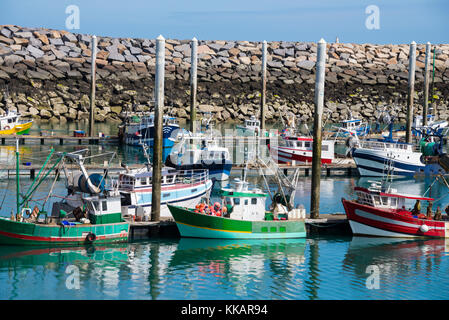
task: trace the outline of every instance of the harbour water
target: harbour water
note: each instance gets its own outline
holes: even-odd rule
[[[448,299],[449,274],[448,243],[444,240],[413,241],[385,238],[335,237],[287,240],[241,241],[182,239],[149,241],[112,246],[46,249],[0,246],[0,299],[87,299],[220,300],[283,300],[287,299],[302,300],[328,299],[333,300],[364,299]]]
[[[306,239],[234,241],[186,239],[167,239],[149,240],[117,245],[91,246],[71,248],[57,248],[0,246],[0,300],[31,299],[142,299],[163,300],[206,299],[217,300],[266,299],[270,300],[365,299],[449,299],[449,258],[449,243],[445,239],[417,240],[340,236],[310,236]],[[372,179],[353,177],[323,177],[321,183],[320,206],[321,213],[344,213],[341,198],[353,198],[353,186],[369,186]],[[400,192],[435,197],[434,208],[439,205],[443,209],[449,202],[449,194],[446,186],[432,178],[418,179],[395,179],[392,186]],[[75,148],[90,147],[93,153],[104,151],[117,151],[117,158],[128,163],[142,163],[144,159],[140,149],[114,146],[55,146],[56,150],[71,151]],[[15,206],[15,182],[2,175],[0,179],[0,214],[8,217]],[[309,211],[311,179],[306,177],[300,179],[294,203],[303,206]],[[49,146],[21,145],[22,158],[42,164],[40,152],[47,151]],[[1,164],[12,164],[14,160],[14,146],[0,146]],[[44,199],[53,181],[50,177],[37,191],[35,198]],[[54,194],[61,197],[66,194],[64,178],[55,183]],[[263,180],[256,176],[248,176],[250,184],[263,186]],[[32,184],[28,176],[20,181],[23,187]],[[223,185],[216,183],[211,196],[217,198],[216,192]],[[53,201],[58,201],[58,197],[49,199],[47,206],[48,211]],[[414,203],[410,200],[405,206],[412,207]],[[275,190],[275,186],[270,184],[270,189]],[[73,130],[69,127],[60,130]]]

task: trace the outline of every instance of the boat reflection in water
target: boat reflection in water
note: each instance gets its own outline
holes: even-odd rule
[[[343,269],[353,277],[353,283],[358,282],[369,289],[369,276],[373,274],[373,269],[378,275],[378,285],[380,290],[363,290],[369,297],[377,299],[423,299],[441,299],[447,294],[437,290],[429,292],[428,288],[432,286],[432,282],[442,284],[448,281],[446,266],[449,252],[449,239],[444,238],[423,240],[413,240],[401,238],[367,237],[358,236],[353,237],[343,260]]]
[[[184,294],[186,299],[236,299],[249,296],[260,299],[286,299],[285,291],[294,288],[300,289],[303,285],[301,274],[305,272],[305,260],[304,253],[306,245],[306,239],[242,240],[197,239],[193,238],[181,238],[177,249],[174,253],[169,263],[170,273],[175,273],[182,271],[189,275],[189,282],[210,285],[202,295],[198,295],[199,288],[194,287],[198,285],[186,286]]]
[[[118,287],[120,266],[124,264],[128,259],[129,248],[127,243],[102,246],[56,247],[52,248],[31,246],[0,246],[0,272],[4,280],[0,294],[0,299],[88,299],[91,295],[90,290],[99,291],[107,296],[118,296]]]

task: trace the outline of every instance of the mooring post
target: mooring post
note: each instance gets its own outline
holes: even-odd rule
[[[91,54],[91,81],[90,102],[90,106],[89,129],[89,136],[93,138],[94,130],[94,117],[95,99],[96,77],[96,66],[97,44],[97,38],[94,34],[92,37],[91,46],[92,47]]]
[[[261,102],[260,113],[260,129],[259,136],[261,136],[261,134],[265,129],[265,110],[266,98],[267,66],[267,41],[264,40],[262,44],[262,71],[261,69],[262,74],[261,78],[262,82]]]
[[[416,57],[416,44],[414,41],[410,44],[409,61],[409,66],[408,89],[407,111],[406,132],[406,143],[412,143],[412,134],[411,130],[413,114],[414,100],[414,87],[415,79]]]
[[[164,104],[164,88],[165,66],[165,40],[161,34],[156,40],[156,65],[155,88],[155,104],[153,154],[152,190],[151,221],[160,221],[161,195],[161,180],[162,158],[162,136],[163,124],[162,119]]]
[[[312,171],[311,201],[310,212],[311,218],[319,218],[320,187],[321,169],[321,153],[322,131],[322,120],[324,101],[325,66],[326,54],[326,42],[322,38],[317,45],[318,46],[316,68],[315,97],[314,96],[315,106],[314,117],[313,140]]]
[[[190,130],[192,133],[196,133],[196,122],[197,118],[196,111],[197,84],[197,54],[198,40],[194,37],[191,41],[191,59],[190,82]]]
[[[428,111],[429,95],[429,71],[431,50],[431,46],[430,42],[426,43],[425,64],[424,87],[424,93],[423,114],[423,125],[427,125],[427,115]]]

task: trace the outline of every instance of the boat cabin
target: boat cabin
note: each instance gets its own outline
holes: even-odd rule
[[[226,206],[228,210],[229,218],[234,219],[240,220],[257,221],[261,221],[265,219],[266,203],[267,194],[258,189],[240,191],[236,191],[232,189],[222,189],[222,200],[223,206]]]
[[[144,124],[148,126],[153,126],[154,124],[154,113],[148,114],[140,113],[136,113],[126,119],[132,124],[140,124],[140,123]],[[178,120],[174,117],[172,117],[167,115],[163,115],[163,124],[164,126],[169,125],[176,125],[178,124]]]
[[[354,189],[356,193],[357,197],[356,201],[361,204],[373,207],[387,209],[405,209],[405,200],[407,199],[425,201],[432,201],[435,199],[423,197],[418,197],[413,195],[401,194],[397,193],[397,189],[390,188],[386,190],[382,190],[379,185],[374,183],[371,188],[355,187]]]
[[[123,173],[119,174],[119,186],[118,186],[120,190],[133,190],[139,188],[146,188],[151,187],[152,183],[152,171],[143,171],[131,172]],[[179,172],[178,170],[166,167],[162,169],[161,184],[172,184],[176,182],[176,178]]]
[[[284,140],[285,147],[296,149],[312,151],[313,149],[313,140],[312,138],[302,137],[285,137]],[[322,143],[322,152],[329,152],[332,156],[334,153],[334,141],[328,140],[323,140]]]
[[[88,217],[92,225],[93,224],[102,224],[122,222],[123,221],[121,213],[121,198],[119,194],[111,195],[106,197],[97,195],[83,198],[83,201],[86,205],[88,212]]]
[[[18,113],[11,111],[7,111],[9,112],[5,115],[0,117],[0,130],[6,130],[14,128],[16,124],[18,124],[20,116],[20,114],[16,114]]]
[[[260,128],[260,120],[259,120],[255,117],[253,116],[249,119],[245,119],[245,127],[250,129],[251,128],[253,129]]]
[[[344,128],[348,130],[355,130],[359,128],[362,124],[362,120],[358,119],[349,119],[351,120],[346,120],[342,121],[342,128]]]

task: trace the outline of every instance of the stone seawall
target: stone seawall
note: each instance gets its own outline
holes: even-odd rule
[[[0,108],[4,110],[8,108],[16,109],[26,116],[49,121],[75,121],[87,118],[89,109],[91,36],[55,30],[28,28],[8,25],[0,28]],[[368,120],[374,120],[379,105],[395,105],[399,107],[397,114],[400,121],[404,121],[407,96],[409,45],[388,45],[329,43],[326,68],[325,103],[332,121],[346,119],[348,107],[355,115],[363,116]],[[258,113],[260,103],[261,43],[244,41],[198,41],[198,97],[199,111],[213,111],[219,121],[240,121],[249,115]],[[153,97],[155,62],[155,40],[98,37],[96,104],[95,121],[120,121],[123,112],[134,105],[137,110],[147,110]],[[268,42],[267,120],[277,120],[280,110],[287,108],[307,121],[312,120],[317,43],[291,42]],[[167,39],[166,44],[166,63],[165,104],[172,114],[186,120],[189,115],[190,40],[177,40]],[[449,44],[438,44],[437,49],[433,97],[438,118],[447,119],[449,115],[447,110],[449,94]],[[415,113],[422,111],[425,45],[417,44],[417,52],[415,94]]]

